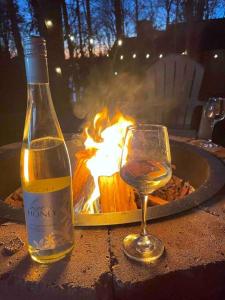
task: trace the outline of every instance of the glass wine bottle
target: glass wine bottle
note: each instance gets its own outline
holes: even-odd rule
[[[68,153],[62,133],[56,115],[50,93],[48,74],[46,44],[45,40],[40,37],[28,37],[24,43],[25,63],[26,69],[28,98],[24,134],[21,153],[21,180],[23,192],[25,216],[28,238],[28,250],[33,260],[42,263],[48,263],[56,261],[62,258],[72,250],[74,242],[73,239],[73,210],[72,199],[71,168]]]

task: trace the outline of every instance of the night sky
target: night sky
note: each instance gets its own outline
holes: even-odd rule
[[[155,24],[156,28],[161,29],[165,29],[166,15],[165,11],[163,8],[159,8],[155,17]],[[28,0],[17,0],[17,2],[19,6],[19,10],[21,14],[28,23],[31,19],[31,16],[29,12],[28,5]],[[125,27],[125,34],[128,36],[132,36],[136,35],[135,28],[135,24],[131,20],[127,20]],[[216,8],[212,18],[221,18],[225,17],[225,6],[220,3]],[[134,0],[124,0],[124,5],[129,11],[129,7],[132,11],[134,4]],[[148,13],[147,9],[140,9],[140,14],[139,18],[142,19],[147,19],[148,17]],[[144,4],[148,3],[144,0],[139,0],[139,4],[142,8]],[[95,3],[99,3],[99,0],[91,0],[91,6],[94,7]],[[72,2],[72,0],[65,0],[68,4]],[[173,14],[171,14],[171,22],[173,19]],[[153,3],[157,3],[157,0],[154,0]],[[81,8],[82,10],[82,5]]]

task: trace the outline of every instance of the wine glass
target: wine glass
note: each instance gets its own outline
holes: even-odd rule
[[[123,148],[121,161],[120,172],[121,178],[127,183],[135,188],[139,194],[142,204],[142,224],[140,234],[131,234],[126,237],[123,242],[123,248],[124,252],[128,257],[137,261],[146,262],[151,262],[157,259],[163,254],[164,248],[163,242],[155,236],[148,234],[146,226],[146,219],[148,196],[149,194],[163,186],[170,180],[172,174],[170,149],[167,129],[166,126],[146,124],[141,124],[128,127]]]
[[[215,98],[209,98],[204,109],[204,116],[209,120],[211,129],[211,136],[213,131],[213,130],[216,123],[217,123],[225,118],[225,98],[217,97],[218,98],[214,97]],[[207,141],[201,142],[200,147],[211,149],[217,147],[217,145],[212,142],[212,139],[208,139]]]

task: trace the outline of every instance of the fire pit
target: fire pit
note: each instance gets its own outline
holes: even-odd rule
[[[224,184],[225,172],[225,166],[221,161],[209,153],[194,146],[184,143],[171,140],[172,163],[176,165],[175,175],[185,180],[189,181],[191,185],[195,188],[195,192],[181,199],[173,201],[163,205],[158,205],[148,208],[148,218],[154,219],[172,215],[189,209],[196,206],[209,199],[219,191]],[[4,146],[0,148],[0,160],[1,176],[0,197],[1,201],[20,186],[19,171],[20,144],[13,144]],[[91,214],[77,214],[75,220],[77,226],[89,226],[130,223],[139,221],[141,218],[141,213],[140,209],[130,210],[131,211]],[[16,209],[11,207],[0,201],[0,216],[12,220],[23,222],[24,220],[23,209]],[[78,149],[79,138],[76,135],[66,141],[71,159],[73,170],[75,163],[75,154]]]

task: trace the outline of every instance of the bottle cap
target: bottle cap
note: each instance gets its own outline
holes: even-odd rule
[[[44,38],[37,36],[30,36],[24,39],[24,53],[25,57],[34,56],[36,56],[47,57],[46,42]]]

